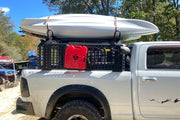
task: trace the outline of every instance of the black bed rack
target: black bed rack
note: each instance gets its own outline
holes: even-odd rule
[[[126,55],[122,54],[122,49],[120,48],[124,45],[120,44],[101,43],[75,42],[62,42],[55,40],[46,40],[48,41],[41,40],[41,42],[38,47],[38,55],[39,61],[38,68],[41,69],[45,70],[60,69],[68,69],[64,67],[65,57],[65,51],[68,45],[79,45],[86,46],[88,49],[87,57],[86,68],[85,70],[106,70],[119,71],[123,71],[125,66],[125,56]]]

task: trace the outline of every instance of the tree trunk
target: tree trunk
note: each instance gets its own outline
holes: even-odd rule
[[[156,20],[155,22],[155,0],[153,0],[153,22],[155,25]],[[157,41],[155,33],[153,36],[155,42],[156,41]]]
[[[180,38],[180,32],[179,25],[180,27],[179,20],[177,13],[175,16],[176,28],[176,36],[178,41]],[[179,10],[179,8],[178,4],[179,0],[175,1],[177,0],[173,0],[173,4],[177,11]]]
[[[109,15],[109,8],[110,0],[107,0],[107,15]]]
[[[175,17],[176,23],[176,30],[177,40],[180,40],[180,32],[179,25],[180,27],[178,16]]]

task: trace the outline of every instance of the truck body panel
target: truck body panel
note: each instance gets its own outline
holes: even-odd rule
[[[131,88],[131,72],[123,72],[101,71],[89,71],[67,70],[53,70],[49,71],[35,70],[31,69],[33,70],[25,70],[23,71],[23,75],[22,77],[26,78],[28,81],[29,90],[31,95],[27,98],[22,97],[24,101],[31,101],[33,105],[35,111],[34,111],[37,116],[44,117],[48,101],[55,91],[60,88],[65,86],[72,85],[88,85],[98,89],[99,90],[104,94],[107,99],[109,103],[113,119],[132,119]]]

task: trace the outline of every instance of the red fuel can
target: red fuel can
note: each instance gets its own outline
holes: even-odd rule
[[[80,69],[84,69],[86,68],[87,54],[88,50],[86,46],[74,45],[70,45],[66,48],[65,55],[65,61],[64,66],[65,68]]]

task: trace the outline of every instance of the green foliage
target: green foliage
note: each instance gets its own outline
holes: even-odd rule
[[[13,27],[13,25],[10,25],[9,22],[10,18],[3,15],[3,14],[0,10],[0,35],[4,35],[7,34],[7,33],[12,31]]]
[[[10,24],[10,17],[6,17],[0,10],[0,54],[1,56],[5,56],[9,57],[14,58],[15,61],[23,60],[27,59],[28,55],[28,50],[35,50],[37,49],[34,47],[33,48],[32,47],[34,43],[35,38],[34,38],[31,36],[26,35],[28,36],[23,37],[15,32],[13,30],[14,25]]]
[[[163,0],[122,0],[122,5],[119,9],[123,12],[122,13],[118,15],[121,16],[128,18],[132,18],[143,19],[151,22],[158,26],[158,27],[160,30],[160,32],[159,33],[152,36],[153,35],[147,37],[147,36],[142,37],[141,41],[169,41],[180,40],[179,34],[180,24],[179,25],[180,19],[179,21],[180,15],[180,10],[178,6],[178,0],[169,0],[171,1]],[[159,36],[161,37],[156,37]]]
[[[110,15],[115,15],[116,9],[118,4],[118,0],[43,0],[43,4],[44,3],[48,6],[51,11],[56,11],[58,15],[59,14],[62,13],[62,14],[73,13],[86,13],[93,14]]]

